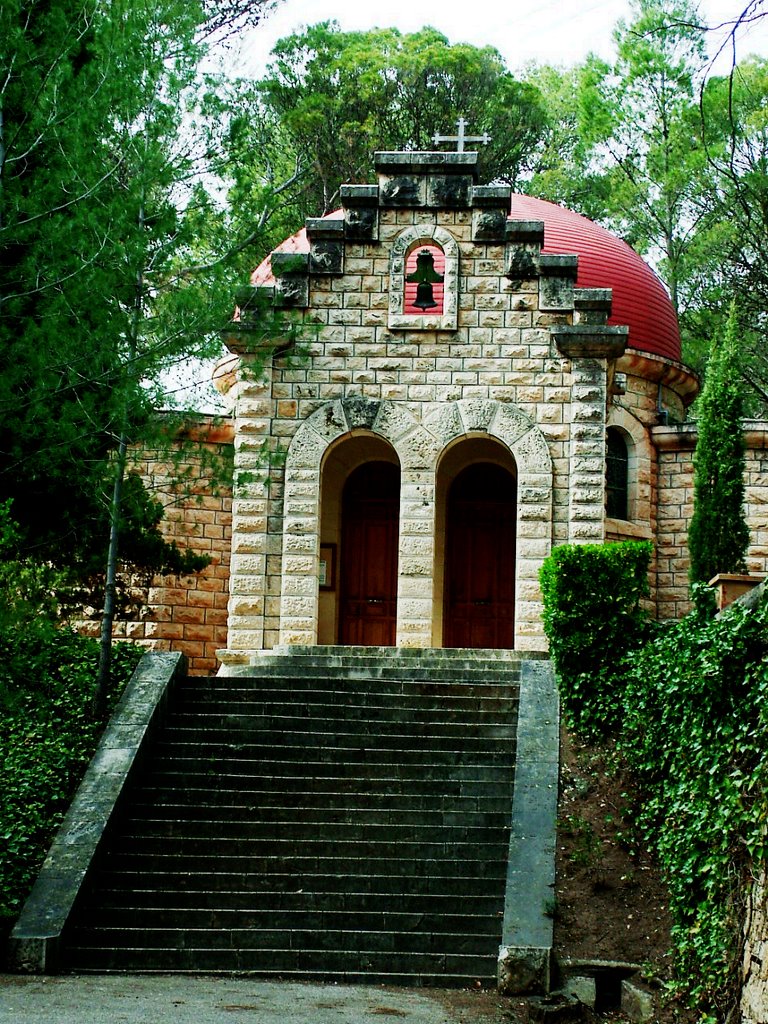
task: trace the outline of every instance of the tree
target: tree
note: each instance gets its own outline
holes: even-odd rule
[[[260,6],[235,0],[222,5],[153,0],[105,5],[86,0],[75,7],[66,0],[28,5],[12,0],[0,8],[0,338],[4,369],[0,382],[0,496],[12,499],[23,547],[39,557],[71,562],[88,575],[103,556],[109,520],[109,493],[121,434],[130,442],[154,437],[156,407],[167,404],[163,374],[179,361],[220,350],[216,331],[229,318],[232,289],[242,272],[232,258],[240,240],[230,238],[221,205],[203,186],[211,162],[222,151],[210,100],[221,84],[200,74],[206,39],[258,18]],[[133,513],[148,526],[154,510],[141,488],[133,486],[127,496],[126,523]]]
[[[612,117],[601,91],[609,69],[607,63],[590,54],[583,63],[566,69],[545,65],[528,67],[525,78],[541,95],[546,114],[543,142],[535,155],[532,176],[523,186],[531,194],[563,205],[597,221],[609,221],[613,210],[611,199],[612,180],[599,156],[598,146],[611,131]]]
[[[334,22],[325,22],[278,41],[266,76],[255,85],[254,96],[262,117],[276,116],[300,166],[306,170],[302,210],[313,215],[330,211],[337,202],[340,183],[370,181],[373,172],[372,155],[375,150],[434,149],[433,136],[453,129],[459,116],[468,118],[473,134],[488,131],[491,143],[480,149],[479,167],[484,180],[518,181],[540,141],[545,116],[535,87],[512,78],[496,49],[480,48],[464,44],[451,45],[445,37],[431,27],[406,36],[394,29],[378,29],[367,32],[341,32]]]
[[[768,368],[764,340],[768,324],[765,311],[768,303],[768,119],[766,115],[768,100],[768,61],[761,58],[749,58],[735,66],[728,76],[708,78],[701,96],[702,119],[708,144],[709,175],[704,197],[717,216],[704,243],[710,256],[710,272],[699,288],[699,303],[703,316],[711,322],[713,316],[728,317],[728,295],[737,296],[743,332],[740,348],[740,370],[751,390],[750,403],[756,413],[768,403]]]
[[[697,425],[698,436],[694,456],[694,510],[688,533],[691,583],[708,582],[716,573],[737,573],[746,571],[745,555],[750,540],[743,509],[744,481],[743,397],[738,368],[737,341],[739,327],[735,304],[732,304],[724,336],[714,347],[708,366],[705,384],[699,402]]]
[[[634,0],[632,22],[620,22],[616,32],[617,59],[610,75],[598,89],[607,105],[602,122],[611,129],[601,144],[607,157],[607,172],[611,180],[611,218],[622,235],[640,252],[654,257],[669,289],[673,305],[678,313],[683,309],[687,253],[692,239],[710,212],[700,200],[700,178],[706,164],[696,92],[696,78],[705,60],[703,33],[693,26],[693,13],[687,1]]]
[[[220,351],[217,330],[231,316],[227,256],[239,248],[229,240],[222,246],[223,213],[205,186],[211,156],[221,152],[215,123],[206,115],[207,96],[219,84],[200,72],[208,38],[227,34],[243,22],[256,20],[261,6],[235,0],[223,5],[175,0],[84,0],[75,7],[66,0],[31,5],[12,0],[0,9],[0,343],[5,371],[0,382],[0,500],[12,499],[22,552],[68,567],[84,578],[109,561],[107,593],[113,588],[117,556],[165,571],[199,568],[201,559],[163,543],[157,531],[159,509],[136,477],[125,478],[128,445],[156,438],[156,409],[164,401],[163,374],[179,360]],[[105,607],[105,631],[109,633],[109,595]]]

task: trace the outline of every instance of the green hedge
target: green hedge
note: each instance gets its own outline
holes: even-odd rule
[[[29,891],[47,850],[94,750],[104,723],[93,720],[90,709],[98,661],[98,643],[67,630],[57,629],[43,620],[36,628],[24,633],[0,632],[0,689],[4,695],[0,709],[0,920],[16,917]],[[143,651],[131,645],[115,645],[111,704],[129,677]]]
[[[567,721],[586,739],[595,739],[616,730],[621,712],[621,694],[628,655],[646,640],[649,629],[648,618],[641,606],[641,599],[649,595],[648,572],[652,548],[647,542],[627,542],[615,544],[563,546],[555,549],[542,568],[540,578],[544,600],[544,625],[560,687],[563,711]]]
[[[624,721],[618,747],[638,783],[642,800],[637,810],[639,830],[656,851],[668,885],[674,925],[673,938],[678,975],[694,1001],[712,1014],[710,1020],[725,1020],[737,1001],[740,982],[744,896],[753,872],[766,867],[766,824],[768,820],[768,760],[766,756],[768,716],[768,604],[749,611],[736,604],[709,622],[695,613],[667,627],[637,655],[628,677],[624,698]]]

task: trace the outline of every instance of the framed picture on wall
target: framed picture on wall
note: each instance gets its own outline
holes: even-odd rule
[[[320,550],[319,573],[319,585],[321,590],[334,590],[336,570],[335,564],[336,558],[336,544],[320,544]]]

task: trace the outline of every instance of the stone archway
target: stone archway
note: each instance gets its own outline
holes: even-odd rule
[[[541,598],[538,576],[541,565],[551,551],[553,531],[553,466],[546,440],[537,425],[516,406],[488,399],[465,399],[433,409],[424,423],[441,445],[441,463],[456,449],[471,442],[475,446],[464,466],[474,461],[489,460],[504,466],[517,479],[514,554],[508,561],[514,562],[514,647],[523,650],[547,651],[547,642],[543,631]],[[443,643],[444,579],[445,547],[437,537],[435,573],[437,601],[432,643]],[[448,487],[441,483],[439,465],[437,475],[438,493],[444,505]],[[504,458],[491,455],[494,445],[505,453]],[[438,524],[446,521],[438,507]]]
[[[432,480],[438,451],[435,439],[402,404],[354,397],[336,401],[318,409],[299,427],[289,447],[285,471],[280,642],[287,645],[318,643],[318,577],[321,534],[320,501],[322,471],[327,453],[344,438],[371,436],[389,443],[401,465],[399,522],[398,609],[397,644],[423,647],[430,645],[431,621],[433,542],[431,531],[420,529],[426,512],[431,515],[433,496]],[[417,581],[415,589],[407,582],[415,576]],[[414,589],[418,590],[419,598],[412,597]]]
[[[547,650],[542,625],[538,572],[552,545],[552,464],[546,440],[537,426],[517,407],[492,400],[470,399],[433,406],[420,424],[403,403],[349,397],[321,407],[299,427],[290,446],[285,471],[280,637],[282,645],[318,643],[318,586],[320,531],[320,486],[323,461],[330,447],[344,437],[367,433],[385,439],[394,450],[401,468],[396,646],[429,647],[435,644],[436,471],[442,452],[464,437],[493,437],[508,450],[516,465],[518,489],[515,564],[515,648],[534,650]]]

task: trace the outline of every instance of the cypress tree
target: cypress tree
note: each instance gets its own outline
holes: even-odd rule
[[[717,573],[742,573],[746,571],[745,556],[749,541],[749,532],[744,513],[744,478],[743,395],[736,350],[738,323],[735,306],[732,305],[723,337],[714,347],[707,369],[706,380],[699,402],[698,435],[694,456],[694,510],[688,533],[690,560],[689,576],[692,583],[707,582]]]

